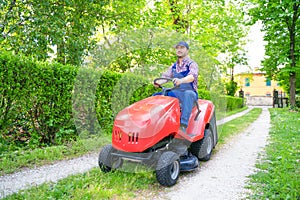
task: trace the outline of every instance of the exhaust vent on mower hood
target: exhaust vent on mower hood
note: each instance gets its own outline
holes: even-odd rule
[[[129,133],[128,136],[128,143],[137,144],[138,142],[138,135],[140,134],[136,133]]]

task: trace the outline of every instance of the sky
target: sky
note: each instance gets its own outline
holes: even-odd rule
[[[265,53],[264,45],[267,43],[263,41],[263,34],[260,30],[262,26],[263,25],[259,22],[256,23],[256,24],[251,27],[248,36],[249,41],[247,45],[246,46],[247,51],[248,49],[248,53],[247,55],[249,59],[248,64],[252,67],[260,67],[260,62],[263,58]]]

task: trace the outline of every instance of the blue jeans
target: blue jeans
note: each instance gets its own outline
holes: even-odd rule
[[[181,104],[181,111],[182,111],[180,119],[180,123],[186,126],[187,128],[192,109],[197,98],[196,92],[192,90],[182,90],[180,89],[176,90],[176,89],[169,92],[168,92],[167,96],[175,97],[178,98]],[[160,95],[163,93],[159,92],[157,93],[155,93],[154,96],[156,95]]]

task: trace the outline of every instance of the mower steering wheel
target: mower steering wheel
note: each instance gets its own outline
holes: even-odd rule
[[[154,81],[154,85],[156,85],[160,88],[162,89],[162,94],[165,95],[166,95],[167,92],[172,90],[178,87],[179,86],[174,85],[174,87],[170,88],[166,88],[161,85],[164,84],[170,81],[173,82],[173,79],[171,78],[166,78],[160,77],[162,78],[156,78]],[[165,82],[161,84],[160,84],[157,82],[161,80]]]

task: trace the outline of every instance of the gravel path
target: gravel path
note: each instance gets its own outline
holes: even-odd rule
[[[246,132],[241,134],[225,145],[216,153],[212,157],[211,161],[205,163],[197,170],[185,176],[181,176],[178,184],[171,188],[165,190],[170,193],[159,194],[164,199],[186,199],[187,196],[193,199],[199,199],[200,195],[204,199],[233,199],[242,188],[247,175],[251,173],[253,167],[259,150],[266,142],[269,124],[269,112],[265,109],[260,117]],[[7,196],[20,190],[41,184],[45,182],[55,182],[68,176],[71,175],[88,171],[94,167],[98,167],[98,153],[90,154],[70,160],[59,161],[54,164],[40,167],[33,169],[27,169],[13,174],[5,175],[0,177],[0,198]],[[250,108],[242,112],[217,122],[218,125],[225,123],[250,111]]]
[[[240,117],[245,114],[249,112],[249,111],[253,109],[253,107],[249,107],[249,108],[239,113],[229,116],[217,121],[217,125],[221,125],[236,118]]]
[[[233,138],[214,153],[210,161],[203,163],[198,169],[198,170],[179,178],[179,182],[174,187],[165,189],[165,191],[157,197],[157,199],[186,200],[184,199],[223,200],[227,200],[242,199],[247,192],[244,188],[247,177],[254,172],[257,158],[260,152],[262,152],[267,142],[270,125],[270,117],[268,109],[263,107],[263,112],[256,121],[249,126],[246,130]]]
[[[69,160],[59,161],[53,164],[40,167],[33,169],[28,169],[18,172],[0,177],[0,199],[8,195],[16,192],[22,189],[25,189],[34,186],[39,185],[45,182],[55,182],[59,180],[67,177],[67,176],[88,171],[99,164],[97,162],[98,156],[98,152],[93,154],[89,154],[84,156]]]

